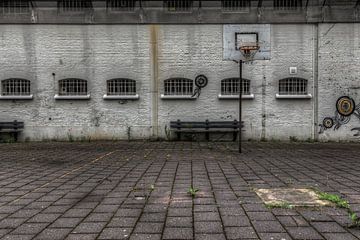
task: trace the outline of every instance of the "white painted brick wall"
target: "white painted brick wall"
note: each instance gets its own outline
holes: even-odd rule
[[[218,100],[221,79],[238,76],[238,64],[222,60],[222,25],[159,25],[157,35],[158,56],[157,60],[158,78],[158,109],[153,108],[151,98],[151,86],[153,82],[153,64],[151,48],[151,26],[147,25],[0,25],[0,79],[19,77],[31,80],[34,99],[30,101],[0,101],[0,120],[24,120],[26,128],[22,135],[22,139],[28,138],[32,140],[57,139],[127,139],[129,126],[131,138],[149,138],[151,134],[151,114],[157,112],[159,124],[159,137],[165,138],[165,126],[169,126],[169,121],[178,119],[189,120],[217,120],[238,118],[238,110],[237,100]],[[312,137],[317,130],[314,126],[314,99],[306,100],[278,100],[274,98],[278,90],[278,80],[289,76],[289,66],[298,66],[298,76],[309,80],[309,92],[313,94],[314,77],[314,47],[315,25],[293,25],[271,25],[272,57],[271,61],[259,61],[244,65],[243,70],[244,78],[251,79],[251,91],[256,97],[252,100],[244,100],[243,115],[246,127],[244,134],[245,139],[258,139],[263,138],[288,140],[291,135],[304,140]],[[360,24],[319,24],[319,120],[328,115],[333,115],[335,101],[339,95],[351,95],[360,103],[359,91],[360,35]],[[209,80],[208,86],[203,89],[200,98],[196,100],[161,100],[160,95],[163,91],[163,80],[173,77],[184,77],[193,79],[200,74],[205,74]],[[137,86],[140,97],[139,101],[106,101],[101,98],[106,91],[106,80],[117,77],[123,77],[137,80]],[[57,80],[73,77],[87,79],[92,99],[83,101],[60,101],[53,98],[58,90]],[[353,119],[351,123],[337,131],[327,131],[319,137],[323,140],[354,139],[349,129],[358,123]]]

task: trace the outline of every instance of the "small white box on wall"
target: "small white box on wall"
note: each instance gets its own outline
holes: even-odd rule
[[[297,67],[289,67],[289,74],[292,75],[296,75],[297,73]]]

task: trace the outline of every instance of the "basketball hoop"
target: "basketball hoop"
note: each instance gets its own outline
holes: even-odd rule
[[[241,53],[245,59],[245,61],[249,61],[253,60],[253,59],[255,55],[258,51],[260,48],[259,44],[254,42],[250,42],[246,43],[242,43],[242,44],[239,48],[239,49]]]

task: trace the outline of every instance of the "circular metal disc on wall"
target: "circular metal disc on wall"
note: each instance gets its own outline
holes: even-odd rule
[[[355,108],[355,103],[353,99],[347,96],[343,96],[339,98],[336,103],[336,108],[339,114],[343,116],[349,116],[354,112]]]
[[[333,119],[329,117],[325,117],[327,118],[324,118],[323,122],[323,126],[326,128],[332,128],[334,123]]]
[[[208,80],[206,76],[204,75],[198,75],[195,79],[195,85],[200,88],[202,88],[206,86],[208,82]]]

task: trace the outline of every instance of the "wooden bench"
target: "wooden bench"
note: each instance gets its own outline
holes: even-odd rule
[[[18,138],[18,133],[22,131],[24,128],[24,122],[19,122],[15,120],[16,121],[10,122],[0,122],[0,133],[9,133],[13,134],[15,142]]]
[[[177,134],[177,138],[179,141],[181,137],[181,133],[205,133],[206,140],[209,140],[209,133],[233,133],[233,141],[236,141],[239,130],[239,123],[237,120],[229,121],[211,121],[207,120],[203,121],[184,121],[179,120],[175,121],[170,121],[170,129]],[[241,126],[243,128],[243,121]]]

